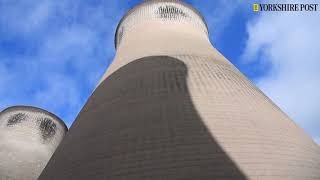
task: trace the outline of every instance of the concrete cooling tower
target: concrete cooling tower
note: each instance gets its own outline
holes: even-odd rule
[[[56,151],[41,175],[40,180],[56,179],[60,180],[81,179],[99,180],[103,179],[114,180],[224,180],[228,179],[241,180],[245,179],[264,180],[320,180],[320,149],[304,131],[300,128],[234,66],[212,46],[209,40],[207,26],[202,16],[195,9],[181,1],[160,0],[156,1],[146,1],[130,10],[122,19],[118,26],[115,37],[116,53],[114,60],[80,113],[63,141]]]
[[[67,128],[63,122],[56,116],[44,110],[38,108],[26,106],[15,106],[3,110],[0,114],[0,180],[36,180],[46,165],[56,148],[59,144],[67,131]]]

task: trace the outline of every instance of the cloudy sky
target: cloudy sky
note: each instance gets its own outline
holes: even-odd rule
[[[114,34],[117,24],[126,11],[142,0],[92,0],[88,1],[54,0],[32,0],[26,1],[20,0],[0,0],[0,110],[13,105],[31,105],[46,109],[58,115],[70,126],[107,67],[111,63],[114,56]],[[210,39],[216,48],[221,52],[306,131],[320,144],[320,44],[319,38],[320,30],[320,12],[262,12],[254,13],[252,9],[252,3],[264,1],[233,0],[185,0],[200,11],[207,21],[210,33]],[[281,2],[317,3],[317,1],[283,1]]]

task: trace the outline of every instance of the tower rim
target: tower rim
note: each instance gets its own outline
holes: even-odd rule
[[[149,4],[161,2],[170,2],[177,3],[186,7],[193,11],[201,20],[204,24],[208,33],[209,33],[208,28],[208,26],[203,15],[196,9],[194,7],[187,3],[182,1],[183,0],[144,0],[146,1],[142,2],[135,6],[125,13],[126,14],[122,17],[117,26],[116,29],[114,37],[114,45],[116,50],[117,48],[117,39],[119,28],[125,19],[129,16],[136,10],[140,8]]]
[[[68,131],[68,127],[66,125],[63,120],[56,115],[44,109],[38,107],[23,105],[14,105],[16,106],[11,106],[6,108],[1,111],[0,110],[0,114],[9,113],[10,111],[19,110],[31,111],[40,112],[45,114],[51,117],[57,122],[61,125],[62,125],[65,130]]]

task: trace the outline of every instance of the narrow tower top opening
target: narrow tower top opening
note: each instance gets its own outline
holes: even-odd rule
[[[117,27],[115,35],[115,47],[117,48],[125,35],[127,33],[131,30],[130,29],[141,22],[150,21],[166,22],[175,23],[188,23],[202,31],[208,35],[208,30],[207,25],[202,15],[198,11],[188,4],[178,0],[148,0],[136,6],[127,13],[121,20]]]
[[[2,116],[4,116],[7,114],[13,114],[12,118],[9,118],[8,122],[7,123],[8,126],[12,126],[12,125],[20,122],[24,120],[26,116],[25,112],[26,113],[33,113],[33,115],[38,114],[44,114],[41,116],[47,116],[50,120],[60,124],[64,129],[66,132],[68,129],[65,123],[59,117],[52,113],[43,109],[36,107],[30,106],[26,106],[20,105],[18,106],[12,106],[5,109],[0,112],[0,121],[3,121]],[[0,122],[0,124],[2,123],[4,122]]]

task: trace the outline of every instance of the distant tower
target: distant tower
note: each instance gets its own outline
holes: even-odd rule
[[[38,108],[26,106],[13,106],[0,112],[0,180],[33,180],[37,179],[67,131],[65,124],[56,116],[44,110]]]
[[[75,179],[142,180],[146,179],[159,180],[170,180],[257,179],[261,180],[290,179],[320,179],[320,149],[297,125],[211,45],[208,36],[208,30],[202,16],[190,6],[180,1],[160,0],[156,1],[146,1],[129,11],[122,19],[118,26],[115,37],[116,55],[114,60],[72,126],[68,134],[56,151],[39,179],[57,179],[62,180]]]

